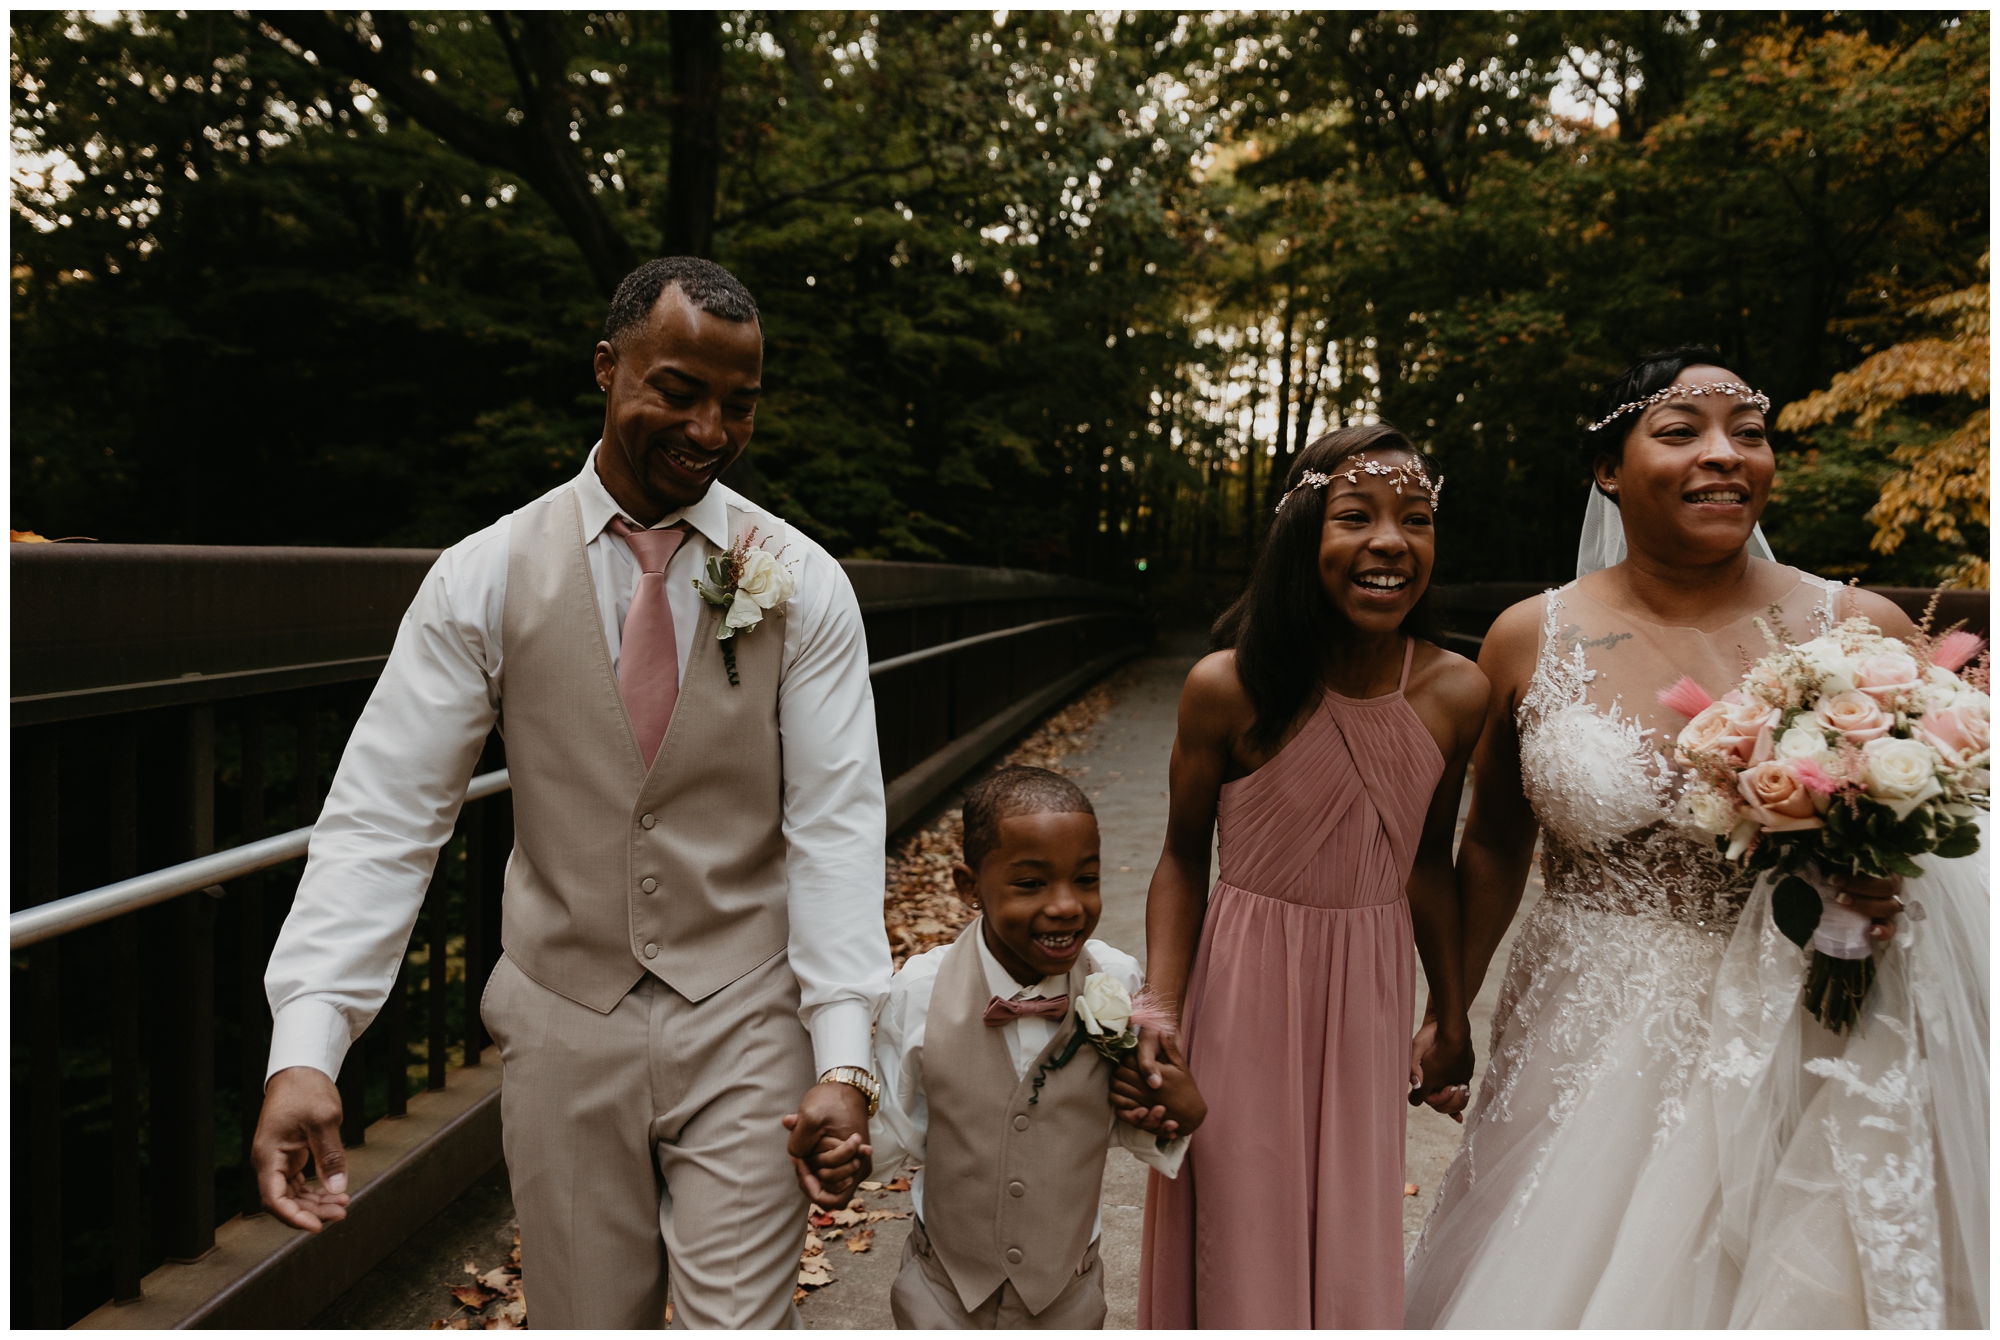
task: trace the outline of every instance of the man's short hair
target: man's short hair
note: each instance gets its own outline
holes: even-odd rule
[[[689,302],[702,311],[733,322],[759,322],[758,308],[748,289],[723,267],[702,258],[674,255],[649,261],[624,278],[611,298],[602,338],[614,344],[628,330],[645,322],[668,286],[676,286]]]
[[[1046,769],[1018,765],[1003,768],[969,788],[963,806],[963,846],[965,863],[976,871],[999,841],[998,825],[1004,819],[1030,813],[1081,813],[1094,815],[1094,809],[1084,792],[1067,778]]]

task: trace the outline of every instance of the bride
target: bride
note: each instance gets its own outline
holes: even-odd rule
[[[1843,1039],[1827,1031],[1799,1005],[1805,956],[1772,925],[1768,896],[1677,816],[1678,780],[1665,753],[1681,723],[1655,697],[1685,673],[1719,697],[1767,647],[1755,618],[1795,642],[1858,613],[1894,637],[1915,631],[1890,601],[1776,564],[1755,525],[1775,477],[1761,397],[1703,348],[1649,356],[1611,387],[1585,440],[1597,484],[1576,582],[1503,613],[1485,642],[1480,663],[1495,688],[1459,863],[1470,1000],[1518,906],[1538,830],[1545,892],[1521,926],[1495,1012],[1489,1065],[1467,1132],[1408,1266],[1408,1326],[1981,1327],[1987,1326],[1987,853],[1954,862],[1922,857],[1922,880],[1848,881],[1843,897],[1876,921],[1878,975],[1861,1027]]]

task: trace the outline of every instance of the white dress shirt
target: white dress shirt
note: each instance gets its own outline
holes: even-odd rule
[[[470,774],[501,707],[499,683],[511,516],[444,551],[404,617],[384,671],[350,738],[310,842],[307,866],[265,977],[274,1026],[267,1076],[290,1066],[309,1066],[336,1076],[348,1047],[380,1010],[404,954],[440,849],[450,837]],[[777,704],[784,765],[783,811],[790,964],[801,985],[800,1018],[811,1034],[818,1069],[869,1065],[871,1018],[889,984],[890,964],[882,921],[885,855],[885,808],[863,623],[850,583],[825,549],[793,530],[781,556],[798,582],[783,619],[784,656]],[[640,570],[627,545],[606,527],[621,510],[596,475],[594,448],[579,475],[558,487],[577,494],[592,583],[615,672],[625,616]],[[698,503],[660,519],[659,528],[684,520],[691,531],[666,568],[666,586],[683,673],[703,607],[692,581],[729,543],[727,507],[771,515],[718,483]]]
[[[875,1071],[881,1087],[880,1107],[869,1128],[876,1176],[892,1176],[906,1164],[923,1162],[927,1145],[928,1113],[923,1061],[927,1017],[936,980],[949,944],[911,958],[894,977],[876,1023],[874,1045]],[[1170,1178],[1176,1176],[1189,1140],[1178,1136],[1161,1149],[1156,1135],[1113,1117],[1108,1147],[1124,1149]],[[1000,1025],[1018,1079],[1023,1078],[1055,1034],[1060,1021],[1025,1015]],[[990,994],[1003,999],[1028,999],[1064,995],[1068,990],[1067,975],[1049,977],[1023,988],[995,958],[981,936],[975,943]],[[1086,943],[1086,952],[1099,971],[1113,973],[1135,996],[1143,984],[1143,974],[1135,958],[1094,938]],[[911,1195],[915,1212],[921,1217],[924,1175],[921,1169],[911,1177]],[[1101,1205],[1093,1239],[1101,1230]]]

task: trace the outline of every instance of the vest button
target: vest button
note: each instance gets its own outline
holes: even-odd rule
[[[658,887],[658,883],[654,878],[648,877],[642,881],[640,886],[643,892],[649,894],[655,892]]]
[[[1014,1129],[1018,1131],[1024,1131],[1028,1129],[1030,1124],[1030,1118],[1024,1114],[1014,1116],[1013,1123]]]
[[[658,953],[658,945],[655,943],[647,943],[643,949],[644,956],[649,960],[655,958]]]
[[[1016,1181],[1009,1184],[1008,1190],[1010,1195],[1015,1198],[1020,1198],[1024,1196],[1026,1190],[1025,1186],[1022,1182]]]
[[[1024,1255],[1021,1249],[1017,1248],[1010,1248],[1005,1252],[1006,1260],[1011,1264],[1019,1265],[1023,1260]]]
[[[656,823],[656,817],[651,813],[646,813],[641,816],[640,821],[641,826],[646,829],[652,829]]]

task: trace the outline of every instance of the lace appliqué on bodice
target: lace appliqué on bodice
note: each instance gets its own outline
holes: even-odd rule
[[[1606,708],[1590,702],[1589,690],[1599,673],[1588,665],[1587,642],[1560,627],[1561,593],[1547,595],[1542,649],[1517,714],[1523,788],[1541,824],[1544,896],[1522,925],[1496,1011],[1484,1116],[1508,1121],[1522,1077],[1535,1064],[1549,1073],[1554,1095],[1547,1117],[1559,1127],[1636,1027],[1648,1058],[1644,1075],[1656,1085],[1655,1147],[1681,1123],[1688,1086],[1709,1047],[1707,996],[1723,951],[1756,880],[1722,858],[1711,837],[1687,824],[1679,811],[1683,782],[1654,735],[1614,697]]]

